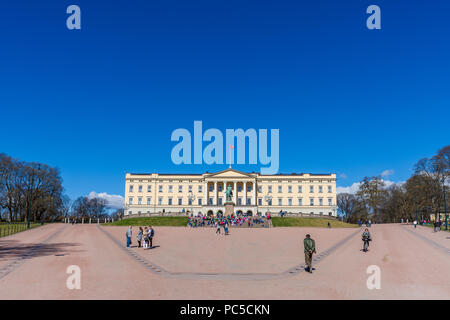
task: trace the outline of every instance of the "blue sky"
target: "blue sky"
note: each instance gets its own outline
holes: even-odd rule
[[[123,195],[125,172],[198,172],[221,170],[227,166],[174,165],[169,155],[175,143],[170,141],[171,132],[179,127],[192,130],[194,120],[202,120],[204,128],[280,129],[280,172],[335,172],[339,175],[338,186],[349,186],[363,178],[391,170],[386,178],[395,181],[407,180],[417,159],[431,156],[440,148],[449,144],[449,122],[450,26],[448,21],[449,1],[380,1],[347,0],[287,1],[176,1],[172,0],[140,1],[30,1],[0,2],[0,104],[2,119],[0,127],[0,151],[27,161],[41,161],[60,168],[66,192],[72,198],[94,192]],[[80,6],[82,14],[82,30],[71,31],[66,28],[66,7],[72,4]],[[373,3],[381,7],[382,30],[368,30],[366,8]],[[260,171],[258,166],[243,165],[234,167],[240,170]]]

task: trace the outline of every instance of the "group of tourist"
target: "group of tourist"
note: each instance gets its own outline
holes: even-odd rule
[[[155,233],[153,227],[149,225],[149,226],[144,228],[140,227],[137,236],[138,247],[140,248],[142,247],[145,249],[152,249],[153,247],[153,240]],[[126,232],[126,247],[130,247],[132,243],[132,226],[129,226],[128,230]]]
[[[433,226],[433,231],[436,232],[440,231],[442,226],[446,227],[446,222],[441,220],[435,221],[430,221],[430,219],[423,219],[419,221],[415,220],[413,222],[414,228],[417,228],[417,224],[419,224],[423,226]],[[403,224],[405,220],[403,218],[399,221]],[[406,219],[406,224],[409,224],[409,219]]]
[[[271,217],[269,213],[264,217],[260,215],[254,216],[249,216],[241,214],[231,215],[225,216],[219,215],[215,217],[209,216],[204,216],[200,214],[197,216],[192,216],[188,217],[188,221],[187,226],[194,228],[201,227],[209,227],[226,226],[227,228],[230,226],[243,226],[252,227],[256,225],[260,225],[263,227],[270,225]]]
[[[364,223],[366,227],[371,227],[372,222],[370,221],[372,220],[366,220]],[[360,219],[358,219],[358,223],[359,227],[362,227],[363,223]]]

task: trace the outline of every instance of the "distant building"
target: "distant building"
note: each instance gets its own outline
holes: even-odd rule
[[[125,181],[125,205],[124,216],[143,216],[164,213],[181,213],[191,212],[195,214],[212,215],[225,212],[225,190],[228,185],[233,186],[233,201],[235,205],[235,211],[254,215],[258,212],[265,214],[266,212],[277,213],[281,210],[290,213],[299,213],[321,216],[337,216],[336,207],[336,174],[316,174],[300,173],[269,175],[262,175],[258,173],[247,173],[235,170],[230,168],[216,173],[190,174],[149,174],[127,173]]]

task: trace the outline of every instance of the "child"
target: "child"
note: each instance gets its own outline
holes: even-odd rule
[[[219,223],[220,222],[216,222],[216,234],[220,234],[220,231],[221,227]]]

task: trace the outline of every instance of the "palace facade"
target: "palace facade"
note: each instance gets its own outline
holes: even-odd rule
[[[258,173],[247,173],[235,170],[230,168],[216,173],[192,174],[147,174],[127,173],[125,181],[125,205],[124,216],[143,216],[191,212],[195,214],[212,215],[225,212],[225,191],[228,185],[232,185],[234,206],[235,211],[254,215],[259,212],[263,214],[270,212],[275,215],[282,210],[288,213],[323,216],[337,216],[336,207],[336,174],[320,174],[300,173],[269,175],[262,175]]]

